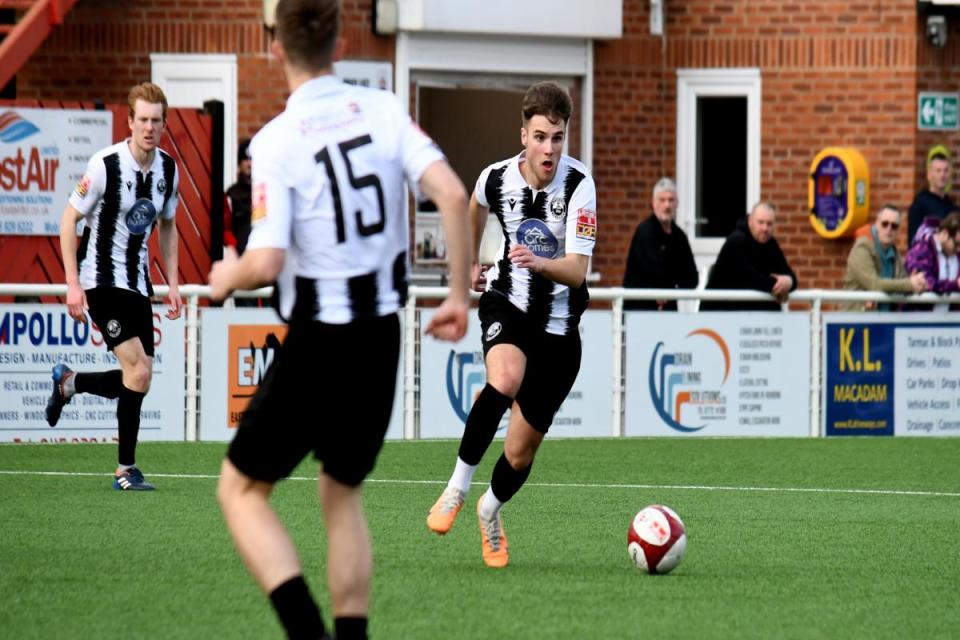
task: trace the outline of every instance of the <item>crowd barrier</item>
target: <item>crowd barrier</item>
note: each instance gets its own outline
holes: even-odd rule
[[[960,294],[907,296],[815,289],[792,292],[787,313],[657,312],[623,311],[624,300],[771,300],[769,295],[753,291],[731,291],[594,288],[590,298],[605,309],[588,311],[583,320],[584,362],[579,379],[551,432],[562,436],[699,435],[960,435],[960,425],[949,418],[960,413],[960,320],[947,313],[824,313],[824,306],[846,301],[960,303]],[[244,308],[199,310],[210,289],[202,284],[179,287],[186,306],[182,326],[185,348],[175,338],[158,347],[153,386],[144,407],[144,439],[227,440],[249,394],[270,361],[263,331],[282,333],[283,328],[264,311]],[[51,429],[35,424],[49,388],[49,364],[82,341],[86,355],[73,354],[80,369],[86,363],[116,366],[93,334],[79,333],[65,313],[65,306],[9,304],[0,309],[0,440],[34,441],[83,432],[82,442],[116,430],[108,401],[92,397],[68,411],[84,427]],[[433,302],[446,296],[446,287],[412,287],[402,316],[403,344],[395,414],[389,438],[456,437],[484,378],[476,313],[472,314],[470,334],[456,346],[422,338]],[[66,285],[0,284],[0,296],[66,296]],[[227,361],[228,350],[241,348],[249,370]],[[238,293],[236,297],[269,297],[268,289]],[[174,418],[179,391],[184,397],[182,422]],[[158,336],[181,331],[179,324],[158,328]],[[203,357],[207,359],[205,383],[200,376]],[[166,296],[166,287],[157,286],[158,300]],[[158,313],[156,323],[170,323]],[[208,346],[201,357],[204,334]]]

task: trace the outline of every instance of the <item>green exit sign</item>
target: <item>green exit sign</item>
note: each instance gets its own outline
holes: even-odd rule
[[[960,119],[957,118],[960,111],[960,94],[954,93],[944,93],[920,92],[918,98],[918,130],[957,130],[960,126]]]

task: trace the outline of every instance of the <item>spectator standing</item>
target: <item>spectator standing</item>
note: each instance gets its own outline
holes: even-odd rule
[[[690,244],[684,231],[674,224],[678,200],[676,185],[670,178],[663,177],[654,186],[652,198],[652,214],[638,225],[633,236],[627,259],[623,282],[624,288],[695,289],[700,281]],[[673,300],[629,300],[624,303],[624,310],[677,310],[677,302]]]
[[[948,186],[950,182],[951,170],[949,158],[943,153],[934,153],[927,162],[927,176],[928,186],[916,194],[908,212],[908,243],[912,244],[915,240],[917,232],[924,220],[930,215],[940,220],[944,219],[956,206],[947,193]]]
[[[925,274],[927,289],[939,294],[945,294],[960,291],[960,264],[958,264],[957,249],[960,242],[960,212],[955,211],[947,215],[942,221],[931,215],[924,220],[917,232],[916,238],[905,258],[905,266],[910,272],[919,271]],[[933,310],[946,311],[950,306],[946,303],[934,305]]]
[[[924,273],[918,271],[908,275],[903,258],[897,251],[896,238],[901,222],[901,212],[894,205],[886,204],[878,212],[875,222],[870,226],[868,235],[857,238],[849,253],[843,284],[844,290],[859,291],[878,291],[886,293],[919,293],[926,290],[927,285]],[[878,309],[882,311],[888,311],[899,307],[899,305],[862,301],[850,301],[841,303],[840,308],[847,311],[861,311]]]
[[[734,311],[779,311],[793,289],[797,288],[798,282],[774,236],[776,208],[772,203],[759,202],[752,208],[745,221],[741,220],[725,242],[712,269],[706,289],[751,289],[772,294],[776,301],[701,301],[700,310]]]

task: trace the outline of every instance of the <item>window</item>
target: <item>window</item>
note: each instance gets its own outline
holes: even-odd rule
[[[689,234],[703,282],[706,269],[714,260],[724,240],[736,223],[760,197],[760,115],[761,81],[759,69],[682,69],[677,71],[677,151],[676,178],[679,200],[677,222]]]

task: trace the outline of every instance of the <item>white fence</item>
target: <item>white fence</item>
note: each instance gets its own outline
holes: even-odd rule
[[[607,288],[591,290],[591,300],[610,302],[612,307],[609,380],[610,406],[609,436],[631,435],[627,423],[628,405],[626,354],[627,319],[642,312],[623,312],[624,300],[770,300],[771,296],[754,291],[671,290]],[[809,309],[790,315],[805,314],[809,320],[809,374],[808,435],[813,436],[824,435],[823,408],[827,401],[824,391],[824,337],[823,304],[852,300],[882,302],[906,301],[933,304],[940,302],[960,302],[960,295],[940,297],[929,294],[918,296],[893,296],[879,293],[821,290],[799,290],[790,295],[790,301],[809,304]],[[410,440],[423,436],[420,420],[421,378],[419,358],[421,354],[421,334],[419,318],[423,300],[440,300],[447,294],[444,287],[411,287],[403,318],[402,423],[402,437]],[[199,374],[200,352],[200,300],[209,297],[209,287],[201,285],[184,285],[179,288],[186,304],[185,339],[185,438],[190,441],[198,440],[199,403],[202,386]],[[66,296],[66,285],[0,284],[0,296]],[[711,418],[710,400],[688,397],[687,401],[707,423]],[[855,316],[867,322],[899,315],[866,313]],[[239,292],[238,297],[268,297],[272,291],[268,288],[253,292]],[[652,324],[669,317],[678,318],[677,311],[646,316]],[[928,314],[908,314],[917,322],[936,319]],[[740,406],[747,412],[757,411],[761,404],[746,402]],[[657,397],[670,412],[674,398]],[[155,289],[159,299],[166,295],[166,287],[159,286]],[[697,317],[701,314],[678,312],[681,318]],[[725,318],[736,319],[745,315],[724,313]],[[653,363],[651,359],[650,387],[653,392]],[[740,390],[740,397],[750,397],[752,392]],[[774,313],[769,321],[782,324]],[[740,418],[748,424],[751,418],[747,415]],[[943,315],[937,314],[938,323],[943,324]],[[680,411],[678,399],[677,417]]]

